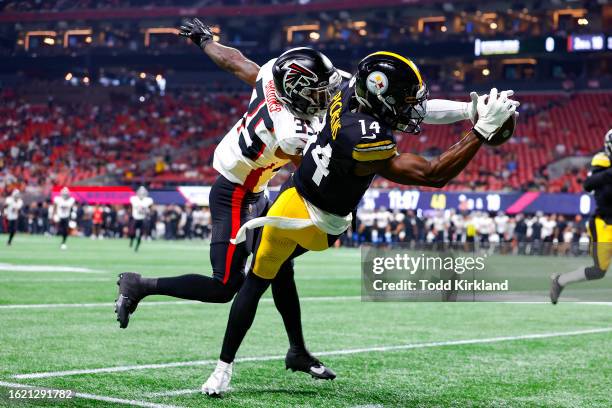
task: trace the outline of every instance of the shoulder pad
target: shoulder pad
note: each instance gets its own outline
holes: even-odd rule
[[[609,156],[602,152],[600,152],[595,155],[592,159],[591,164],[592,167],[603,167],[607,168],[611,166],[611,162]]]

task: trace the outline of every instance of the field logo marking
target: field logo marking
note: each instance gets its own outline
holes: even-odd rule
[[[529,340],[557,337],[562,337],[612,332],[612,327],[605,327],[565,332],[555,332],[485,338],[443,341],[398,345],[336,350],[313,353],[317,356],[335,356],[375,352],[384,352],[449,346],[496,343],[506,341]],[[63,377],[79,375],[124,372],[137,370],[156,369],[210,365],[216,364],[218,360],[198,360],[190,361],[152,364],[118,366],[89,369],[84,369],[49,372],[30,373],[13,375],[12,378],[19,379],[31,379],[57,377]],[[259,356],[239,358],[235,362],[249,362],[283,360],[286,355],[275,355],[273,356]]]

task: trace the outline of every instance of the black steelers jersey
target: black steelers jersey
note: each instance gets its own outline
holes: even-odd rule
[[[397,154],[395,138],[391,130],[370,115],[352,111],[358,106],[354,98],[354,88],[350,82],[342,88],[332,99],[326,115],[326,123],[321,132],[310,140],[305,150],[301,164],[294,175],[294,183],[299,194],[312,204],[325,211],[340,216],[347,216],[356,208],[373,179],[375,175],[361,176],[355,175],[354,170],[358,162],[368,162],[389,159]]]
[[[606,223],[612,223],[612,164],[610,159],[605,153],[601,152],[593,157],[591,164],[591,175],[585,180],[584,185],[585,190],[594,192],[594,197],[596,204],[596,210],[595,215],[598,215],[605,219]]]

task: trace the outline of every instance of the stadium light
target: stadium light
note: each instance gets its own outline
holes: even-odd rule
[[[87,83],[88,85],[90,81],[89,77],[85,76],[82,81],[83,81],[83,83],[87,85]]]
[[[63,45],[66,49],[69,45],[69,37],[72,36],[89,36],[84,40],[88,43],[91,43],[92,41],[91,35],[93,30],[89,29],[72,29],[64,32],[63,41]]]
[[[490,70],[488,68],[484,68],[482,71],[482,75],[485,76],[489,76],[490,74]]]
[[[447,19],[443,16],[435,16],[433,17],[423,17],[418,19],[417,26],[419,32],[423,32],[426,23],[445,23]]]
[[[145,79],[146,78],[146,74],[145,72],[141,72],[139,75],[139,76],[141,79]]]
[[[171,27],[158,27],[156,28],[151,28],[145,29],[144,44],[147,47],[151,46],[150,45],[151,35],[154,34],[173,34],[178,35],[179,31],[178,29]]]
[[[57,35],[57,31],[30,31],[25,33],[24,46],[25,50],[29,50],[30,41],[30,37],[37,36],[44,36],[47,38],[53,38]]]
[[[320,28],[319,24],[303,24],[305,25],[300,25],[290,26],[286,28],[287,32],[287,37],[286,35],[287,42],[291,43],[293,40],[293,36],[295,32],[304,31],[318,31]]]
[[[73,74],[69,72],[65,75],[65,80],[68,81],[69,81],[73,78]]]
[[[575,18],[580,18],[585,16],[586,14],[586,9],[562,9],[560,10],[555,10],[553,13],[553,23],[554,29],[558,29],[559,21],[560,17],[565,15],[569,15]]]
[[[490,27],[492,30],[496,30],[498,27],[498,26],[496,22],[492,22],[490,23]]]
[[[312,32],[309,34],[309,38],[312,40],[319,40],[320,36],[321,35],[317,32]]]
[[[51,37],[45,37],[43,41],[44,44],[50,45],[54,45],[55,43],[55,39]]]

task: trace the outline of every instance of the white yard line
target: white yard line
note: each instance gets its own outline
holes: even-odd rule
[[[202,389],[178,389],[180,390],[175,390],[156,392],[151,392],[143,394],[142,397],[147,398],[152,398],[167,397],[184,395],[200,393]]]
[[[162,404],[153,403],[145,401],[123,399],[114,397],[97,395],[93,394],[79,392],[75,392],[73,397],[78,398],[106,402],[148,408],[179,408],[178,406]],[[0,381],[0,387],[20,389],[31,389],[50,390],[50,388],[23,384]]]
[[[396,345],[326,351],[314,354],[318,356],[335,356],[374,352],[383,352],[437,347],[461,345],[483,344],[510,341],[540,339],[544,338],[561,337],[612,332],[612,327],[599,328],[562,332],[552,332],[500,337],[454,340]],[[79,375],[124,372],[128,371],[209,365],[217,364],[217,360],[197,360],[154,364],[132,365],[87,369],[20,374],[11,376],[16,379],[30,379],[73,376]],[[275,355],[273,356],[259,356],[239,358],[235,362],[247,362],[283,360],[286,355]]]
[[[102,282],[112,282],[117,279],[112,277],[108,277],[106,278],[0,278],[0,282],[13,283],[63,283],[68,282],[79,283]]]
[[[15,272],[30,272],[53,273],[70,273],[93,274],[102,274],[108,272],[88,268],[59,265],[22,265],[16,264],[0,263],[0,271]]]
[[[44,309],[67,308],[106,308],[113,307],[115,303],[101,302],[96,303],[68,303],[34,304],[14,304],[0,305],[0,309]],[[362,298],[359,296],[323,296],[319,297],[303,297],[299,300],[303,302],[322,301],[337,301],[358,300]],[[182,305],[196,304],[200,304],[203,302],[184,300],[178,301],[169,301],[147,302],[139,303],[138,307],[155,306]],[[273,298],[263,298],[261,302],[272,302]]]

